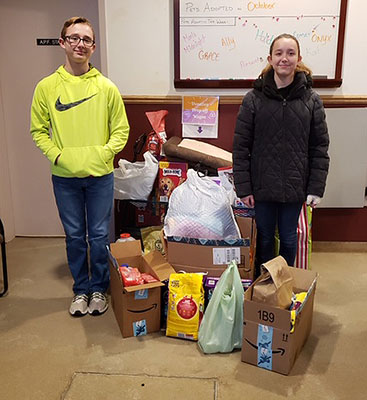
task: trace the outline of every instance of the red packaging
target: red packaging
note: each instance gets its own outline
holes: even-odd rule
[[[146,283],[158,282],[158,280],[151,275],[146,273],[141,273],[141,277],[143,278],[145,284]]]
[[[157,133],[153,132],[152,132],[148,135],[146,145],[146,150],[153,154],[157,159],[160,155],[161,151],[161,142],[160,138]]]
[[[119,269],[121,276],[123,280],[124,286],[131,286],[140,285],[145,283],[143,278],[142,277],[140,272],[137,268],[133,268],[125,266],[120,266]]]
[[[162,145],[166,142],[165,123],[165,118],[168,113],[168,110],[158,110],[160,111],[146,112],[145,113],[154,131],[148,134],[146,144],[146,151],[151,152],[158,160],[162,154]]]
[[[187,171],[188,167],[187,163],[171,162],[162,161],[159,162],[158,185],[158,201],[163,202],[167,202],[173,190],[187,179]]]

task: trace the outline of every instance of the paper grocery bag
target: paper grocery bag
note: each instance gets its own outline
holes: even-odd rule
[[[253,291],[252,300],[257,302],[266,303],[281,308],[285,309],[289,308],[291,304],[293,285],[293,278],[290,273],[286,261],[282,256],[279,256],[261,265],[262,274],[253,287]]]

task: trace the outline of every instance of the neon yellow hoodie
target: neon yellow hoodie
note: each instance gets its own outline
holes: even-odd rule
[[[52,174],[63,177],[74,177],[103,176],[113,171],[113,156],[123,149],[128,139],[129,127],[124,105],[120,94],[116,86],[93,67],[86,73],[80,76],[74,76],[67,72],[61,65],[54,73],[40,81],[35,89],[31,111],[31,135],[36,144],[51,162],[51,170]],[[55,159],[60,155],[55,166]]]

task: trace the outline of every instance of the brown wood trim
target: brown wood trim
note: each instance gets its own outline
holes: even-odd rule
[[[321,95],[325,108],[362,108],[367,107],[367,96],[357,95],[344,96],[330,95]],[[132,95],[130,96],[122,96],[125,104],[182,104],[182,96],[148,96]],[[241,104],[243,96],[220,96],[220,104]]]
[[[338,252],[357,252],[363,253],[367,252],[367,242],[350,241],[349,242],[347,238],[346,241],[312,241],[312,252],[331,252],[333,253]]]
[[[367,96],[357,95],[344,96],[330,95],[321,95],[325,108],[362,108],[367,107]]]
[[[179,80],[180,80],[180,44],[179,23],[179,0],[174,0],[174,19],[173,23],[174,27],[174,50],[175,48],[174,55],[174,81]]]
[[[341,80],[342,72],[342,68],[344,48],[344,42],[345,30],[346,20],[347,4],[347,0],[342,0],[340,6],[340,14],[339,27],[337,47],[337,54],[335,74],[335,78]]]
[[[129,96],[122,96],[123,100],[125,104],[181,104],[182,102],[182,96],[147,96],[141,95],[143,96],[135,95],[131,95]]]

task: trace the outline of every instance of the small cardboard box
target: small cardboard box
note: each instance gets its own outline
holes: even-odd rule
[[[176,271],[172,268],[158,251],[152,251],[143,257],[140,240],[117,243],[111,243],[109,255],[110,273],[111,299],[112,307],[122,335],[124,337],[139,336],[160,330],[161,300],[161,287],[164,286],[161,281],[168,279],[170,274]],[[149,273],[160,281],[141,285],[124,287],[118,267],[122,264],[127,264],[132,267],[137,267],[139,271]]]
[[[287,267],[294,278],[293,293],[308,292],[307,297],[298,310],[296,316],[294,331],[290,334],[291,326],[291,311],[283,309],[263,303],[252,301],[253,288],[257,281],[257,279],[244,294],[244,318],[243,341],[242,347],[241,360],[248,363],[283,374],[288,375],[295,361],[307,339],[311,331],[313,310],[314,297],[316,285],[317,273],[309,270],[304,270],[291,267]]]

